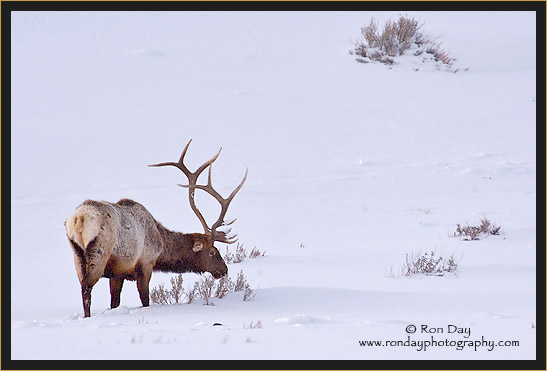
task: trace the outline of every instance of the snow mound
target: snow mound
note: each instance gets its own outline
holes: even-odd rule
[[[274,323],[281,324],[286,324],[294,326],[319,325],[317,324],[332,324],[333,322],[332,318],[319,318],[304,314],[299,315],[286,317],[282,317],[275,320]]]

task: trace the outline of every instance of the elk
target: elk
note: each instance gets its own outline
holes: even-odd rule
[[[189,184],[180,186],[188,189],[190,206],[204,228],[204,233],[182,233],[169,230],[156,220],[144,206],[130,199],[121,199],[116,203],[88,200],[79,205],[65,222],[68,240],[73,251],[76,270],[81,286],[84,317],[91,317],[91,290],[101,277],[109,278],[111,301],[111,308],[118,308],[124,280],[137,281],[137,287],[142,305],[149,306],[149,283],[153,271],[173,272],[178,273],[191,272],[200,273],[209,272],[217,279],[227,274],[228,268],[213,242],[231,244],[237,242],[236,235],[228,236],[231,230],[219,232],[218,227],[231,225],[236,219],[226,224],[224,220],[229,205],[246,180],[247,170],[243,179],[227,198],[223,198],[211,185],[211,166],[219,155],[222,148],[210,159],[192,173],[183,162],[191,140],[184,149],[178,162],[168,162],[150,165],[154,167],[175,166],[186,175]],[[215,198],[221,205],[220,216],[210,228],[195,204],[194,195],[196,189],[201,189]],[[209,166],[208,180],[206,185],[197,184],[198,177]]]

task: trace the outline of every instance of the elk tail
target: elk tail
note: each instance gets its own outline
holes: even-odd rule
[[[74,232],[82,234],[84,227],[84,215],[80,214],[74,218]]]
[[[87,249],[89,244],[98,236],[100,229],[100,225],[97,221],[97,218],[93,209],[83,206],[85,207],[80,207],[66,220],[65,225],[68,238],[85,252]]]

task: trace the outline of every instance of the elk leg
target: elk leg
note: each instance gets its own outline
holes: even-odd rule
[[[124,281],[124,279],[122,278],[111,278],[110,281],[111,304],[111,309],[117,308],[120,304],[120,297]]]
[[[83,248],[78,245],[75,241],[69,238],[69,241],[74,253],[74,259],[77,275],[80,282],[80,284],[83,280],[84,274],[85,274],[86,264],[85,252]]]
[[[83,274],[83,278],[81,282],[84,313],[84,317],[90,317],[91,299],[91,292],[93,287],[102,276],[108,260],[108,256],[105,256],[103,248],[95,242],[97,242],[96,238],[87,244],[85,252],[85,273]]]
[[[84,317],[90,317],[91,299],[91,292],[93,287],[99,279],[101,275],[97,276],[92,270],[91,272],[87,271],[81,284],[82,290],[82,296],[84,312]]]
[[[89,285],[88,281],[83,282],[86,278],[87,265],[85,251],[73,240],[69,238],[70,243],[74,253],[74,259],[78,278],[81,284],[82,302],[83,303],[84,315],[86,317],[90,317],[91,292],[93,285]]]
[[[82,285],[82,297],[84,313],[84,317],[90,317],[91,299],[91,293],[92,287]]]
[[[152,265],[151,264],[147,265],[141,265],[137,272],[137,286],[139,293],[142,305],[145,307],[149,306],[149,282],[151,278],[152,272]]]

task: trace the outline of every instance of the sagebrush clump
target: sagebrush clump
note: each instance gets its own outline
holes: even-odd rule
[[[378,24],[372,18],[369,25],[361,28],[362,39],[357,41],[352,52],[356,55],[363,58],[367,58],[387,64],[393,64],[394,60],[390,58],[402,55],[414,44],[421,46],[426,43],[420,30],[422,26],[413,18],[400,17],[398,21],[392,21],[390,20],[386,23],[382,32],[378,33]],[[361,62],[367,63],[367,61],[359,58],[357,60]]]
[[[182,285],[183,281],[182,273],[170,279],[171,288],[167,290],[163,284],[158,285],[150,290],[150,296],[152,303],[159,304],[175,304],[184,302],[184,297],[188,305],[198,298],[202,298],[205,305],[213,305],[211,299],[214,297],[221,299],[231,292],[244,291],[243,301],[247,301],[251,300],[255,297],[255,293],[248,282],[242,271],[240,271],[235,282],[227,275],[215,281],[213,276],[208,274],[202,277],[200,281],[196,281],[191,289],[185,290]]]
[[[443,276],[447,273],[454,273],[459,265],[456,262],[454,254],[452,254],[447,260],[441,256],[437,256],[433,250],[431,253],[426,253],[421,255],[409,257],[407,253],[405,261],[400,273],[404,276],[410,276],[422,274],[427,275]]]
[[[211,304],[210,300],[213,294],[214,289],[215,285],[215,280],[213,276],[209,275],[207,275],[200,280],[197,286],[197,293],[199,297],[201,297],[206,305],[210,305]]]
[[[456,230],[453,234],[454,237],[461,237],[465,241],[470,241],[479,240],[481,236],[495,235],[499,235],[501,227],[494,225],[491,221],[486,218],[481,218],[481,224],[477,226],[462,226],[458,223]]]
[[[215,293],[215,297],[222,299],[224,297],[230,292],[234,291],[234,285],[231,279],[228,275],[226,275],[219,279],[217,283]]]
[[[243,245],[238,243],[236,247],[236,251],[235,254],[229,251],[226,245],[226,252],[223,257],[224,261],[228,264],[239,263],[245,260],[248,256],[253,259],[260,256],[264,256],[266,252],[262,252],[255,247],[254,247],[249,254]]]
[[[447,55],[449,54],[441,48],[442,42],[431,40],[425,36],[421,31],[424,24],[413,18],[401,16],[396,21],[388,20],[381,31],[378,30],[378,23],[372,18],[368,25],[361,28],[361,38],[354,42],[354,47],[348,52],[356,57],[356,61],[362,63],[379,62],[390,66],[396,64],[396,58],[403,55],[408,52],[412,52],[412,55],[422,60],[422,62],[431,61],[437,64],[438,70],[442,67],[450,71],[455,60]],[[451,72],[456,72],[459,70],[455,70]]]
[[[150,299],[152,303],[161,304],[173,304],[172,298],[170,293],[167,289],[166,291],[163,284],[160,284],[159,286],[150,290]]]
[[[171,277],[170,281],[171,285],[171,289],[166,289],[163,284],[158,285],[158,287],[152,288],[150,291],[150,298],[152,303],[161,304],[176,304],[183,301],[183,297],[187,298],[189,303],[193,300],[194,294],[194,289],[186,292],[182,285],[183,281],[182,273],[177,275],[178,276]]]
[[[252,321],[251,322],[247,327],[244,323],[243,325],[243,329],[261,329],[262,327],[262,322],[260,320],[256,322]]]

